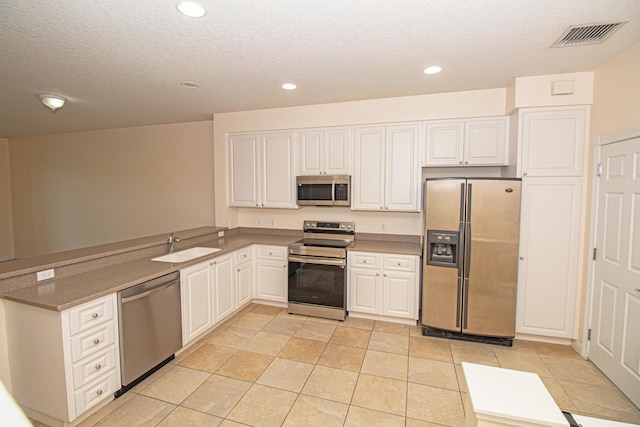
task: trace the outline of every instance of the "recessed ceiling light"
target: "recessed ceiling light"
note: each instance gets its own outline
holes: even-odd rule
[[[288,90],[293,90],[297,88],[297,86],[295,84],[291,83],[286,83],[282,85],[282,88]]]
[[[198,88],[199,86],[197,83],[193,82],[181,82],[180,84],[182,87],[191,89]]]
[[[442,68],[439,66],[429,66],[431,67],[427,67],[424,71],[425,74],[436,74],[442,71]]]
[[[193,2],[186,1],[178,4],[177,9],[182,13],[187,16],[195,18],[203,17],[206,13],[205,9],[197,3]]]

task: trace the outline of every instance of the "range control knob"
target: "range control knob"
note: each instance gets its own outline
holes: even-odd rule
[[[347,228],[350,229],[353,227],[350,225],[348,225]]]
[[[345,224],[340,224],[340,228],[345,228]]]

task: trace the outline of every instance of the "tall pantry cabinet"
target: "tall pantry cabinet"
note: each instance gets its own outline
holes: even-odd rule
[[[576,339],[575,323],[578,291],[584,255],[583,244],[583,233],[586,213],[584,193],[588,145],[589,106],[568,107],[521,109],[518,113],[518,144],[520,148],[518,159],[518,173],[522,178],[522,207],[516,329],[517,334],[556,338],[560,340]]]

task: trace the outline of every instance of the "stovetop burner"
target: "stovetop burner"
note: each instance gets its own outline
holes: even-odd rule
[[[346,248],[354,242],[355,226],[353,222],[334,222],[304,221],[303,232],[304,230],[304,238],[289,245],[289,255],[318,256],[337,258],[346,258]]]

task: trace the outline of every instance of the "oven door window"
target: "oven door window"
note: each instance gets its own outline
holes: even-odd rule
[[[345,270],[344,266],[336,266],[319,264],[295,262],[289,261],[288,293],[290,302],[310,304],[341,308],[345,308]]]

